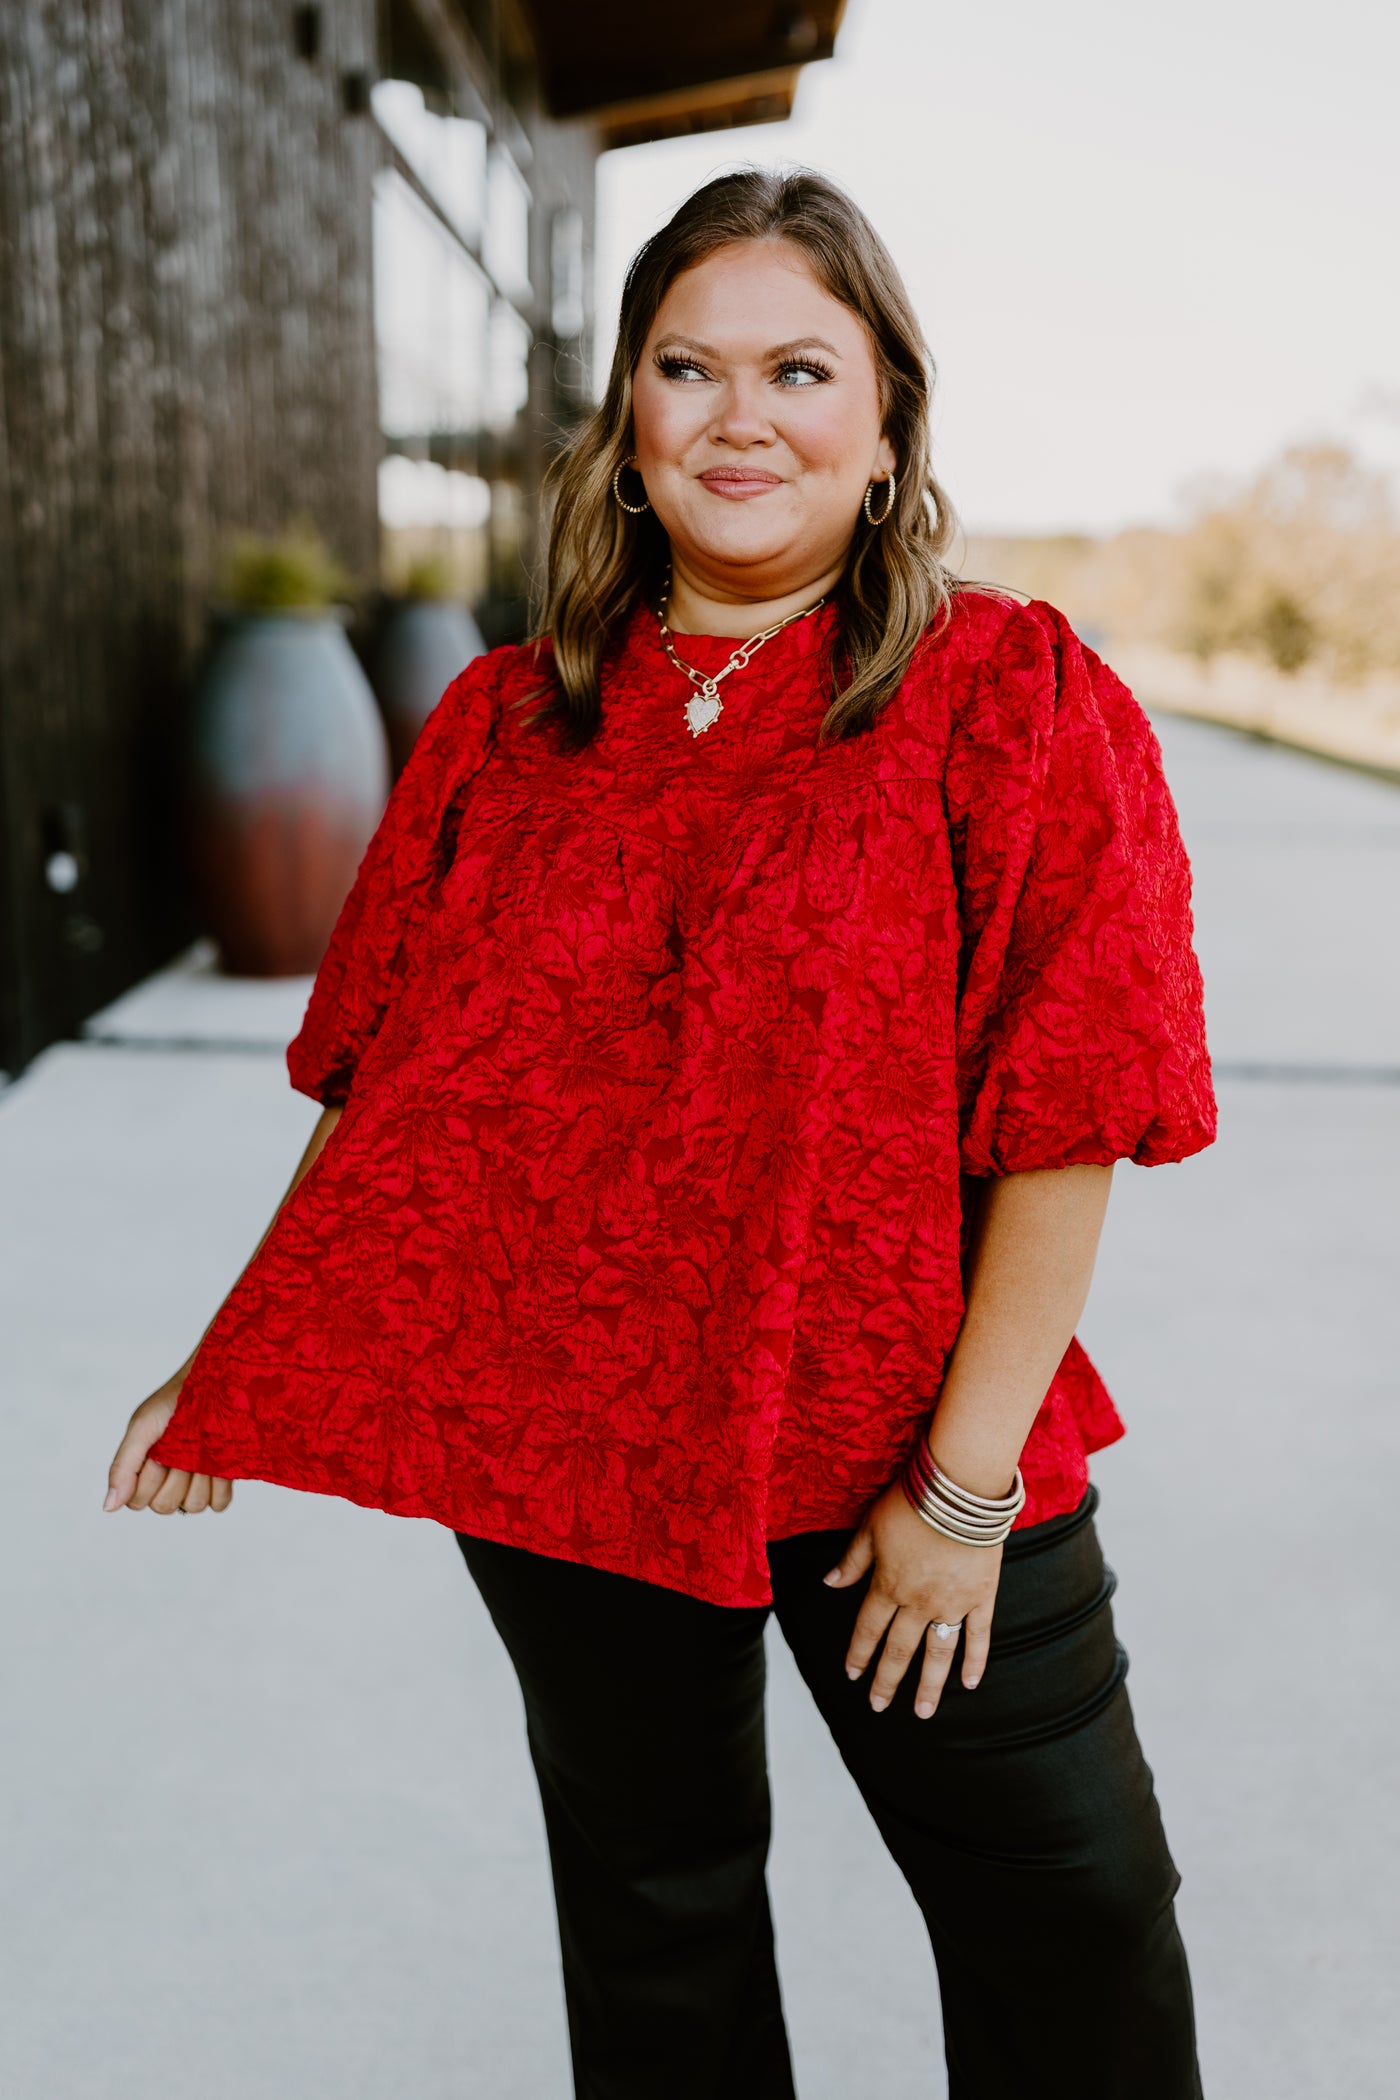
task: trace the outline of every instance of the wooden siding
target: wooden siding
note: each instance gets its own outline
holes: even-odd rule
[[[321,9],[317,56],[298,56],[295,9],[276,0],[28,0],[0,9],[0,824],[0,1066],[11,1070],[187,940],[197,926],[179,849],[174,767],[184,689],[226,533],[235,528],[276,529],[300,511],[318,520],[343,559],[368,579],[376,566],[375,467],[379,452],[372,344],[369,193],[379,140],[346,77],[374,71],[374,0],[342,0]],[[41,874],[46,848],[66,837],[64,811],[72,812],[87,870],[71,895],[51,894]]]

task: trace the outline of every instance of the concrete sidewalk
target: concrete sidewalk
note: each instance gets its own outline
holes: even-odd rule
[[[566,2100],[569,2084],[546,1859],[513,1680],[447,1531],[256,1483],[239,1483],[230,1512],[196,1522],[101,1514],[107,1463],[130,1408],[186,1354],[280,1197],[316,1111],[289,1090],[276,1048],[296,1024],[305,985],[243,991],[210,980],[195,964],[100,1019],[97,1040],[55,1048],[0,1099],[0,1330],[12,1492],[3,1545],[7,1613],[3,2089],[20,2100]],[[1129,1438],[1094,1461],[1135,1705],[1178,1860],[1211,2100],[1383,2100],[1400,2046],[1394,1745],[1400,1725],[1391,1490],[1398,1455],[1396,1142],[1400,1139],[1400,790],[1229,733],[1164,717],[1159,722],[1192,853],[1223,1114],[1219,1146],[1181,1167],[1120,1171],[1085,1336],[1130,1422]],[[936,1989],[920,1923],[777,1640],[773,1641],[774,1886],[784,1981],[803,2100],[926,2100],[942,2091]]]

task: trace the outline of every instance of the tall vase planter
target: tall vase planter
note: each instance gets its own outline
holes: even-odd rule
[[[388,734],[391,762],[395,776],[402,770],[422,725],[448,685],[470,661],[484,652],[485,645],[476,623],[463,605],[446,599],[408,598],[397,603],[387,618],[371,663],[373,683]]]
[[[385,804],[389,775],[385,732],[371,688],[346,638],[339,613],[321,607],[237,614],[225,623],[198,678],[191,721],[190,766],[192,847],[210,930],[220,946],[224,969],[234,975],[281,976],[314,972]]]

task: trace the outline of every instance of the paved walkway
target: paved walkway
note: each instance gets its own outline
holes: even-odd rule
[[[108,1456],[131,1406],[182,1358],[267,1221],[314,1116],[267,1049],[294,1026],[304,986],[236,993],[193,970],[126,1003],[98,1032],[129,1041],[57,1047],[0,1101],[0,1328],[11,1494],[2,1536],[9,1725],[3,1790],[4,2091],[24,2100],[565,2100],[568,2084],[546,1866],[512,1678],[445,1531],[247,1482],[226,1516],[192,1522],[100,1513]],[[1383,2100],[1400,2046],[1396,1875],[1397,1583],[1390,1508],[1399,1455],[1396,1175],[1400,1119],[1400,790],[1220,731],[1166,718],[1160,723],[1193,854],[1223,1112],[1220,1145],[1181,1167],[1120,1171],[1085,1334],[1130,1420],[1130,1437],[1094,1461],[1136,1707],[1178,1859],[1210,2100]],[[772,1710],[777,1822],[773,1873],[783,1969],[803,2100],[929,2100],[942,2090],[933,1977],[917,1917],[776,1642]]]

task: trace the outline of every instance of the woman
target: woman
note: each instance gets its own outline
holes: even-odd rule
[[[1184,857],[1152,732],[1128,693],[1051,608],[956,584],[944,563],[953,523],[929,465],[927,354],[896,268],[858,208],[823,179],[752,171],[707,184],[633,262],[607,395],[560,471],[542,639],[474,662],[423,730],[345,906],[288,1060],[293,1084],[325,1106],[282,1209],[189,1364],[137,1409],[111,1469],[112,1507],[224,1508],[235,1477],[263,1478],[450,1525],[519,1673],[551,1849],[577,2092],[591,2100],[792,2094],[768,1909],[762,1634],[770,1607],[928,1925],[940,1979],[952,2093],[1184,2100],[1200,2091],[1172,1865],[1125,1693],[1085,1458],[1123,1427],[1075,1337],[1116,1159],[1179,1160],[1215,1131]]]

